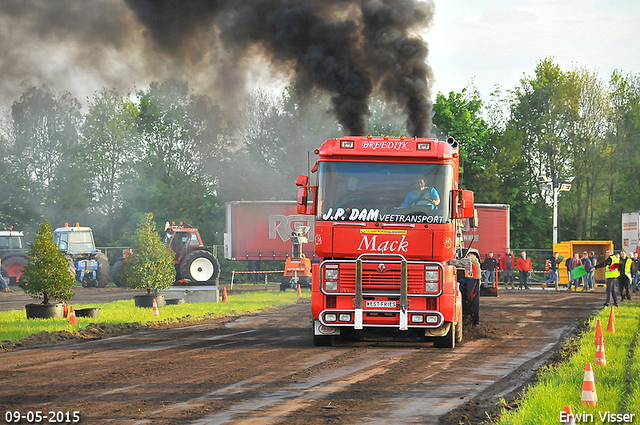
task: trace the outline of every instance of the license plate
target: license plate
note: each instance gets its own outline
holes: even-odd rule
[[[371,301],[367,300],[365,305],[369,308],[396,308],[396,301]]]

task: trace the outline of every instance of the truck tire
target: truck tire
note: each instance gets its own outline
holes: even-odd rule
[[[111,281],[111,274],[110,265],[107,256],[103,253],[99,253],[94,257],[98,263],[97,278],[97,287],[103,288],[107,286]]]
[[[315,335],[315,332],[314,327],[312,324],[311,331],[312,329],[313,340],[314,346],[332,346],[334,342],[334,336],[332,335]]]
[[[455,341],[457,344],[461,344],[463,341],[463,320],[461,320],[456,327],[456,336]]]
[[[186,279],[201,283],[213,281],[217,280],[219,276],[220,268],[218,261],[211,252],[204,250],[196,250],[186,254],[179,266],[179,275],[177,280]]]
[[[456,328],[452,323],[447,334],[441,337],[436,337],[434,340],[434,347],[439,348],[455,348],[456,338]]]
[[[24,269],[28,262],[28,257],[21,255],[10,255],[12,256],[5,257],[2,261],[2,266],[7,272],[7,277],[12,276],[16,276],[16,282],[19,282],[21,276]]]
[[[122,259],[118,259],[111,268],[111,278],[115,285],[119,287],[123,287],[124,283],[120,278],[120,273],[124,264],[123,260]]]

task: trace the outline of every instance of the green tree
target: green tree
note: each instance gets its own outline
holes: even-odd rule
[[[54,219],[67,216],[77,219],[85,213],[90,203],[89,187],[86,179],[73,173],[84,169],[82,148],[79,142],[78,131],[82,121],[81,104],[69,93],[54,94],[46,86],[38,87],[31,86],[23,93],[19,101],[14,102],[11,107],[13,145],[9,153],[16,169],[22,174],[24,180],[30,180],[34,183],[28,187],[32,194],[37,197],[39,203],[35,206],[45,218]]]
[[[171,251],[164,245],[158,234],[152,213],[146,213],[138,225],[132,247],[132,253],[124,264],[122,271],[122,280],[126,286],[133,288],[146,289],[149,295],[155,290],[165,290],[175,281],[176,272]]]
[[[447,98],[440,92],[436,97],[436,101],[433,107],[434,114],[433,121],[436,135],[443,140],[450,135],[460,142],[462,180],[467,188],[474,190],[473,179],[468,180],[467,177],[482,172],[487,165],[486,156],[490,132],[488,125],[481,116],[483,105],[480,95],[475,89],[471,92],[465,87],[461,93],[450,92]]]
[[[51,299],[56,299],[64,303],[73,297],[76,281],[75,277],[69,270],[69,262],[65,256],[54,243],[52,229],[48,221],[44,221],[40,226],[36,237],[31,245],[28,262],[19,282],[19,286],[34,299],[43,299],[42,304],[49,304]]]
[[[138,108],[130,99],[130,95],[121,95],[114,90],[110,91],[104,90],[95,94],[90,105],[82,129],[88,161],[86,170],[91,182],[94,196],[94,208],[106,217],[108,224],[108,240],[111,244],[115,239],[114,230],[117,210],[121,207],[122,199],[122,188],[134,178],[134,168],[135,158],[140,156],[139,144],[136,135],[136,121],[138,114]]]

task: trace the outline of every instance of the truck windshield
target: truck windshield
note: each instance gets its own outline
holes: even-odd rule
[[[315,220],[346,221],[373,221],[407,223],[445,223],[450,220],[449,207],[449,200],[453,179],[452,165],[431,164],[385,163],[319,162],[318,214]]]

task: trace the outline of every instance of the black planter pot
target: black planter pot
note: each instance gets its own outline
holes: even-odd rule
[[[100,308],[84,308],[82,309],[76,309],[74,310],[76,317],[81,317],[98,318]]]
[[[64,310],[64,303],[51,303],[49,304],[29,304],[25,305],[26,314],[28,319],[43,318],[63,318]]]
[[[134,295],[135,307],[141,307],[152,308],[154,298],[156,301],[157,307],[161,307],[165,305],[165,296],[162,294],[154,295],[150,295],[145,294],[145,295]]]

